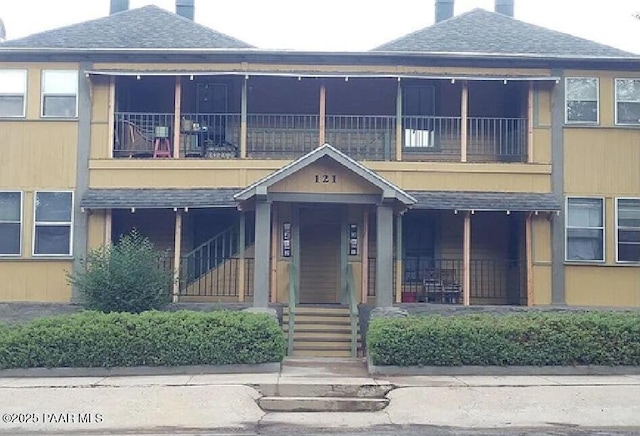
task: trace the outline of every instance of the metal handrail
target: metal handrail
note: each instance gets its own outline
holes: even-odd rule
[[[295,311],[297,299],[297,276],[295,266],[290,262],[288,272],[289,270],[289,301],[288,306],[289,310],[288,315],[288,349],[287,353],[289,357],[293,355],[294,340],[295,320]]]
[[[345,292],[347,292],[347,300],[349,304],[349,310],[351,329],[351,357],[357,357],[357,317],[358,313],[357,308],[357,304],[355,296],[355,290],[352,264],[347,264],[346,277],[346,283]]]

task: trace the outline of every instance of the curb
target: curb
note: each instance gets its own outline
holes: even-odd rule
[[[21,368],[0,370],[0,377],[99,377],[122,376],[144,376],[177,375],[222,374],[257,373],[278,373],[281,369],[281,363],[275,361],[274,363],[254,364],[216,365],[209,365],[146,367],[85,368],[87,367],[73,368]]]

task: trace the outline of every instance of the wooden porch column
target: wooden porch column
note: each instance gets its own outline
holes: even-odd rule
[[[403,266],[403,243],[403,214],[398,214],[396,218],[396,251],[395,274],[395,278],[396,282],[395,287],[395,303],[402,303],[402,288]]]
[[[245,286],[245,258],[246,236],[246,217],[245,212],[241,211],[240,215],[238,249],[239,258],[238,263],[237,277],[238,283],[238,296],[239,302],[245,302],[245,295],[246,291]]]
[[[178,159],[180,156],[180,137],[181,115],[181,89],[182,89],[180,76],[176,76],[175,81],[175,94],[174,101],[175,105],[174,110],[173,137],[173,158]]]
[[[402,87],[400,79],[398,79],[397,87],[396,104],[396,136],[395,134],[396,152],[395,157],[396,161],[402,161],[402,143],[403,139],[402,112],[403,103],[402,94]]]
[[[325,142],[326,115],[326,87],[324,83],[322,83],[320,88],[319,101],[319,146],[322,146]]]
[[[114,153],[115,139],[115,76],[110,76],[109,81],[109,89],[108,112],[108,145],[108,158],[113,158]]]
[[[241,93],[241,109],[240,132],[240,158],[244,160],[247,156],[247,121],[248,99],[248,76],[243,81]]]
[[[533,278],[533,257],[532,236],[533,230],[532,226],[533,216],[532,212],[526,215],[525,226],[525,241],[526,271],[527,277],[526,275],[527,306],[533,306],[534,301]]]
[[[271,289],[270,296],[270,302],[275,303],[277,300],[277,260],[279,244],[278,237],[278,228],[279,224],[278,215],[278,208],[272,208],[272,224],[271,235],[271,251],[270,255],[271,263],[271,281],[270,285]]]
[[[112,240],[112,210],[110,209],[106,209],[104,213],[105,213],[105,225],[104,240],[104,244],[107,245],[111,244]]]
[[[381,307],[388,307],[393,306],[393,250],[393,209],[391,205],[382,204],[377,206],[377,217],[376,272],[376,306]]]
[[[468,131],[468,84],[467,80],[462,82],[461,105],[461,162],[467,162]]]
[[[365,210],[363,214],[362,239],[362,250],[361,254],[362,258],[361,288],[361,302],[366,304],[368,299],[369,273],[369,256],[368,258],[369,250],[369,211]]]
[[[463,234],[463,304],[466,306],[470,305],[471,265],[470,261],[471,255],[471,212],[466,212],[464,217]]]
[[[255,229],[254,284],[254,299],[253,303],[254,307],[267,307],[269,300],[269,274],[271,231],[271,203],[264,200],[257,200],[255,214]]]
[[[529,81],[528,95],[527,106],[527,163],[533,163],[533,130],[534,122],[533,124],[534,112],[534,81]]]
[[[179,282],[180,274],[181,248],[182,219],[182,210],[176,210],[175,220],[174,243],[174,272],[173,295],[172,299],[175,304],[179,301],[179,294],[180,286]]]

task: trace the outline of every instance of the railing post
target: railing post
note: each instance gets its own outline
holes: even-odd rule
[[[182,89],[180,76],[176,76],[175,81],[174,113],[173,128],[173,158],[178,159],[180,156],[180,139],[181,117],[181,89]]]
[[[463,303],[466,307],[470,305],[471,279],[471,264],[470,260],[471,256],[471,212],[467,211],[464,216],[463,235]]]
[[[237,269],[238,291],[238,298],[240,302],[245,302],[245,295],[246,291],[245,286],[245,258],[246,236],[246,217],[245,212],[240,211],[240,216],[239,233],[238,244],[238,249],[239,257]]]
[[[468,96],[469,86],[467,81],[463,81],[462,85],[461,102],[461,162],[467,162],[468,134]]]
[[[248,76],[245,76],[242,84],[241,99],[241,109],[240,132],[240,158],[244,160],[247,156],[247,124],[248,92]]]
[[[402,107],[403,103],[402,98],[402,86],[400,78],[398,78],[397,86],[396,105],[396,125],[395,140],[396,144],[395,153],[395,157],[396,161],[402,161],[402,136],[403,132],[402,113]]]
[[[326,87],[323,82],[320,87],[319,100],[319,142],[318,146],[322,146],[325,142],[326,117]]]
[[[173,302],[175,303],[179,302],[180,281],[180,272],[181,250],[182,217],[182,211],[176,208],[175,213],[175,220],[174,243],[174,264],[173,279],[174,277],[173,286]]]

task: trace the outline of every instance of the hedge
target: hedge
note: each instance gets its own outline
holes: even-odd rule
[[[533,313],[495,316],[490,314],[454,316],[447,317],[436,315],[401,318],[377,318],[370,322],[367,339],[369,357],[374,365],[421,366],[445,366],[478,365],[516,366],[529,365],[537,366],[556,365],[566,366],[587,365],[640,365],[640,314],[628,312],[598,312],[542,313]]]
[[[105,367],[252,364],[283,361],[285,349],[284,335],[276,320],[265,314],[226,311],[206,312],[162,312],[152,311],[139,314],[89,312],[39,319],[26,324],[0,327],[0,369],[42,367]]]

